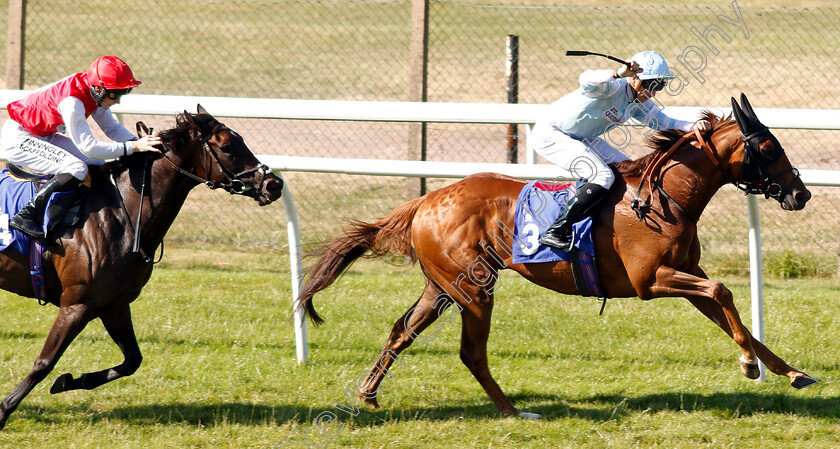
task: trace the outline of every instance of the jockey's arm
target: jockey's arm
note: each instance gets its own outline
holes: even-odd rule
[[[137,138],[118,123],[116,124],[125,131],[121,132],[107,125],[110,129],[102,128],[110,138],[117,137],[118,142],[102,142],[95,138],[85,117],[83,103],[75,97],[67,97],[58,104],[58,110],[64,121],[66,133],[80,151],[90,158],[106,160],[133,153],[133,143],[124,141]],[[111,119],[116,122],[109,110],[104,110]],[[94,117],[98,124],[102,126],[100,120]],[[94,115],[104,109],[98,108]]]
[[[138,139],[135,135],[116,120],[111,110],[99,107],[90,115],[106,135],[106,136],[115,142],[123,142]]]
[[[681,120],[670,117],[660,110],[650,99],[641,104],[637,103],[631,106],[631,116],[647,127],[657,130],[678,129],[684,131],[692,131],[695,122]]]
[[[583,95],[594,99],[609,97],[618,91],[621,87],[620,81],[614,77],[615,71],[611,70],[587,70],[580,75],[579,82]]]

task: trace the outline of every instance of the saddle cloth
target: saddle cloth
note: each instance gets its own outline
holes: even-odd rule
[[[14,229],[10,228],[9,224],[12,217],[27,204],[34,194],[36,188],[33,182],[18,180],[9,174],[9,170],[3,169],[0,173],[0,252],[12,247],[25,256],[30,254],[30,237]],[[49,209],[52,204],[69,195],[75,194],[75,192],[57,192],[52,195],[47,204],[43,220],[45,232],[50,225]],[[70,210],[65,217],[64,222],[72,222],[76,217],[78,211]]]
[[[597,270],[592,233],[592,219],[587,216],[573,225],[573,245],[575,249],[571,254],[552,247],[540,245],[539,238],[554,222],[564,206],[577,192],[577,185],[573,183],[548,183],[540,181],[534,181],[525,185],[518,196],[514,226],[513,263],[537,263],[561,261],[571,261],[575,285],[582,296],[594,296],[600,298],[605,298]]]
[[[561,261],[571,261],[571,255],[567,252],[551,247],[540,245],[539,238],[554,222],[567,201],[575,195],[577,191],[576,183],[548,183],[541,181],[531,181],[521,190],[517,200],[514,227],[513,263],[537,263]],[[573,247],[594,257],[594,244],[591,233],[592,221],[588,216],[573,225]]]

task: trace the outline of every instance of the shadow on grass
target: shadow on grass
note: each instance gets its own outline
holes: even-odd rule
[[[783,394],[737,393],[696,394],[670,393],[662,393],[633,397],[614,395],[599,395],[573,400],[536,395],[522,395],[512,396],[511,400],[524,410],[542,414],[545,419],[574,418],[596,421],[606,421],[640,413],[677,412],[708,412],[724,418],[734,418],[759,414],[796,415],[824,418],[840,418],[840,397],[804,398]],[[534,406],[526,406],[529,401]]]
[[[374,426],[403,421],[446,421],[454,419],[499,419],[500,415],[489,401],[485,404],[466,403],[453,405],[451,401],[438,407],[420,407],[394,408],[372,409],[358,401],[358,412],[355,416],[334,407],[313,407],[294,405],[268,405],[239,402],[200,404],[185,403],[132,405],[109,410],[95,409],[86,406],[58,407],[21,407],[14,417],[49,424],[54,423],[58,417],[63,416],[83,422],[124,421],[133,425],[167,425],[214,426],[219,425],[274,426],[280,425],[311,426],[314,418],[324,411],[334,412],[341,422],[364,426]],[[616,395],[599,395],[572,400],[546,395],[525,394],[510,396],[511,400],[524,411],[542,414],[543,420],[574,419],[598,422],[605,422],[644,413],[671,412],[709,412],[725,419],[735,418],[759,414],[796,415],[820,418],[840,419],[840,397],[804,398],[780,394],[735,393],[697,394],[663,393],[629,398]]]

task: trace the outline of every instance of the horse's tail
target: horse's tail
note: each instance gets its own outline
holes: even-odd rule
[[[342,234],[317,251],[306,255],[319,258],[308,270],[308,278],[299,295],[297,307],[303,307],[307,316],[317,325],[324,321],[315,310],[312,300],[314,294],[328,287],[356,260],[370,251],[370,257],[378,257],[389,253],[410,257],[412,264],[418,260],[411,243],[411,225],[414,217],[425,197],[421,197],[406,203],[398,207],[385,217],[374,223],[368,223],[360,221],[350,221]]]

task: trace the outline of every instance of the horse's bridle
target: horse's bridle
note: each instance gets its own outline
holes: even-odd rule
[[[227,178],[227,182],[215,182],[211,180],[202,178],[191,172],[183,169],[170,159],[167,154],[170,150],[164,143],[162,153],[164,158],[169,162],[176,171],[212,189],[222,188],[231,194],[237,194],[254,197],[261,192],[268,173],[270,173],[270,168],[263,163],[258,166],[238,173],[234,173],[225,166],[215,149],[210,145],[209,141],[219,133],[225,130],[231,131],[224,124],[217,122],[213,129],[205,136],[201,140],[201,144],[205,151],[205,161],[207,161],[208,154],[214,158],[223,175]],[[249,185],[241,179],[256,172],[262,175],[259,185]],[[210,169],[205,168],[205,173],[210,173]],[[204,167],[208,167],[207,162]]]
[[[221,131],[226,130],[234,132],[218,121],[209,134],[201,139],[201,144],[205,151],[205,161],[210,162],[206,159],[208,154],[215,159],[220,169],[228,181],[219,183],[202,178],[191,172],[183,169],[170,159],[167,155],[171,150],[166,143],[163,143],[162,157],[179,173],[207,186],[212,189],[222,188],[232,194],[239,194],[254,197],[259,195],[266,180],[266,176],[271,170],[264,163],[254,168],[234,173],[225,166],[216,151],[208,142]],[[141,255],[146,263],[152,262],[152,258],[147,255],[140,245],[141,223],[144,194],[147,182],[147,170],[150,159],[146,158],[144,162],[144,166],[137,217],[136,224],[133,225],[116,181],[114,185],[123,211],[126,215],[129,225],[134,235],[132,251]],[[241,178],[256,172],[262,173],[262,178],[258,186],[246,184]],[[146,129],[145,134],[152,133],[139,121],[137,125],[139,136],[141,129]],[[209,165],[205,162],[205,173],[210,173]],[[163,256],[163,242],[161,242],[161,260]]]
[[[796,180],[801,178],[799,172],[795,167],[775,174],[770,174],[768,168],[784,155],[784,150],[766,126],[758,130],[747,135],[742,134],[742,139],[744,143],[744,157],[738,179],[734,180],[730,177],[730,181],[740,190],[744,191],[745,195],[752,194],[764,194],[766,199],[772,197],[777,199],[785,196],[790,193]],[[764,156],[760,149],[760,143],[766,140],[772,140],[775,150],[772,156]],[[784,188],[775,180],[786,173],[794,173],[794,179]],[[759,179],[746,180],[744,176],[745,172],[753,174]],[[763,187],[757,189],[756,185],[761,182]]]
[[[653,173],[666,160],[687,140],[694,136],[700,147],[706,154],[712,162],[736,188],[748,194],[764,194],[766,198],[772,197],[778,199],[790,193],[796,180],[801,178],[797,169],[793,167],[787,170],[774,174],[769,174],[768,167],[777,161],[785,152],[768,128],[764,127],[748,135],[741,134],[744,145],[744,159],[737,180],[721,167],[721,161],[713,146],[706,142],[699,130],[695,128],[692,133],[685,133],[666,153],[659,153],[648,166],[643,174],[635,197],[631,203],[631,207],[636,213],[638,220],[642,221],[646,211],[650,206],[640,199],[640,194],[646,181],[692,220],[697,222],[698,218],[694,216],[672,198],[664,189],[659,182],[652,180]],[[772,157],[767,157],[762,154],[759,148],[760,143],[765,140],[772,140],[776,150]],[[788,173],[793,173],[795,177],[784,189],[779,183],[774,181],[781,176]],[[756,172],[758,179],[744,179],[744,172]]]

